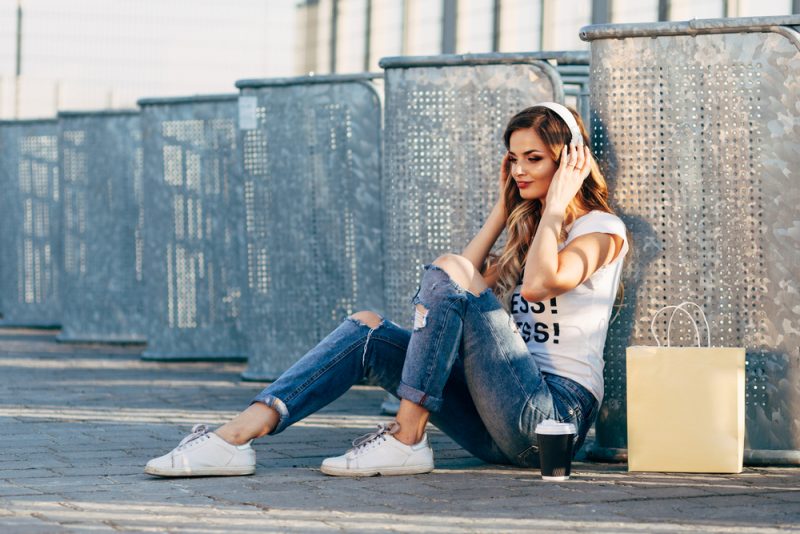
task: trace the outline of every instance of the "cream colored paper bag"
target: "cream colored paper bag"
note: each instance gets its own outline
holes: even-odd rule
[[[709,336],[708,347],[700,347],[699,331],[695,323],[698,347],[669,347],[669,333],[675,313],[681,311],[692,317],[685,309],[688,305],[700,306],[685,302],[678,306],[668,306],[658,311],[651,322],[651,330],[658,346],[633,346],[627,348],[627,399],[628,465],[629,471],[736,473],[742,471],[745,424],[745,348],[711,348],[707,320],[703,317]],[[661,346],[652,326],[659,314],[666,309],[673,309],[668,326],[666,347]]]

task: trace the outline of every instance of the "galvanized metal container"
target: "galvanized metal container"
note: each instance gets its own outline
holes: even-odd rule
[[[240,327],[243,286],[243,246],[241,166],[237,134],[237,98],[235,94],[140,100],[144,159],[144,241],[143,274],[145,282],[145,329],[148,346],[142,358],[160,360],[246,359],[246,343]]]
[[[489,54],[411,58],[407,57],[385,58],[380,63],[385,70],[386,94],[383,171],[385,184],[383,197],[386,250],[386,299],[389,318],[409,328],[413,314],[410,302],[424,266],[446,251],[459,253],[480,228],[496,202],[501,159],[505,151],[502,134],[508,120],[518,111],[542,101],[564,102],[564,94],[560,75],[545,59],[559,56],[552,54]]]
[[[381,220],[381,94],[375,74],[310,76],[296,78],[240,81],[240,123],[243,155],[247,240],[248,308],[242,320],[251,346],[245,379],[274,379],[335,328],[348,315],[365,308],[383,313],[383,250]]]
[[[63,266],[61,284],[63,299],[62,331],[56,339],[71,342],[144,342],[143,252],[144,200],[142,187],[143,169],[140,121],[138,111],[129,111],[65,112],[59,114],[59,146],[63,216]]]
[[[633,254],[628,258],[623,280],[626,290],[622,312],[610,329],[606,348],[605,399],[597,426],[596,458],[625,458],[626,441],[625,347],[655,344],[649,332],[651,318],[661,306],[688,300],[700,304],[709,318],[712,346],[747,347],[745,463],[800,463],[800,210],[798,133],[800,129],[800,34],[793,28],[800,25],[800,16],[744,19],[722,19],[650,24],[597,25],[581,29],[582,38],[591,42],[591,100],[594,147],[611,186],[613,200],[632,234]],[[694,330],[673,337],[673,344],[694,344]],[[659,334],[665,336],[666,325],[661,321]]]
[[[21,120],[17,121],[0,121],[0,187],[0,248],[4,252],[0,262],[0,325],[53,327],[61,324],[60,257],[62,247],[60,181],[58,165],[58,133],[56,120]]]

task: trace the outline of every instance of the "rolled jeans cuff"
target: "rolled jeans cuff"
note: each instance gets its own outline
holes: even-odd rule
[[[431,396],[424,392],[406,384],[407,383],[401,382],[398,387],[397,391],[397,395],[399,398],[408,400],[427,409],[429,412],[437,412],[441,409],[443,402],[443,398]]]
[[[266,394],[268,395],[260,395],[256,397],[251,401],[251,405],[257,402],[263,403],[277,411],[279,415],[279,420],[277,426],[268,434],[273,435],[278,434],[288,426],[290,422],[288,409],[283,401],[272,395]]]

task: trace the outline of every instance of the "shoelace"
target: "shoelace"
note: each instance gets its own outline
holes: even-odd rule
[[[177,448],[180,449],[184,448],[192,442],[204,436],[210,432],[210,430],[208,426],[204,424],[197,424],[193,426],[191,433],[181,440]]]
[[[387,434],[390,435],[396,434],[400,429],[400,425],[395,420],[386,424],[377,424],[378,430],[364,435],[352,441],[353,448],[351,450],[358,453],[366,449],[369,445],[378,441],[384,441]]]

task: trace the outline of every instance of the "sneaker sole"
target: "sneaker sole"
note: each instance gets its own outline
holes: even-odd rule
[[[215,468],[202,468],[186,470],[187,469],[173,469],[153,467],[147,466],[144,471],[147,474],[164,477],[183,477],[206,476],[240,476],[251,475],[255,473],[255,466],[249,467]]]
[[[433,466],[429,465],[394,467],[362,469],[353,469],[332,467],[323,465],[320,470],[325,474],[333,476],[356,477],[367,477],[380,475],[384,476],[405,475],[425,474],[434,470]]]

